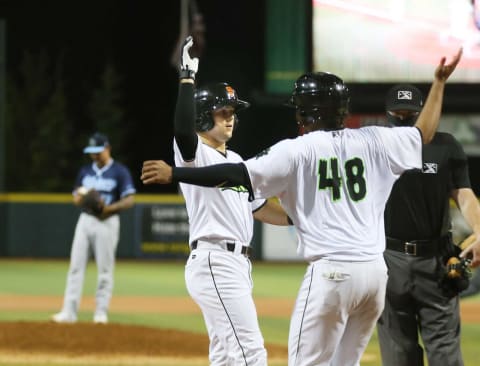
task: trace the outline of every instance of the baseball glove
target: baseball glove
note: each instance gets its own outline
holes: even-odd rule
[[[83,210],[87,213],[95,216],[99,216],[102,214],[104,207],[104,202],[99,192],[94,189],[91,189],[82,197],[81,206]]]

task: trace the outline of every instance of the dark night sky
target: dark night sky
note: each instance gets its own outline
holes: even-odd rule
[[[153,1],[131,0],[66,1],[58,0],[0,0],[0,16],[7,21],[7,73],[15,73],[25,50],[34,51],[46,50],[53,59],[63,52],[71,93],[78,96],[78,102],[74,107],[83,113],[82,93],[97,82],[107,60],[112,61],[123,78],[125,107],[131,124],[128,128],[130,142],[137,158],[132,169],[134,175],[138,173],[143,159],[172,159],[172,127],[177,88],[177,72],[169,63],[179,32],[180,0]],[[264,8],[263,1],[238,1],[204,0],[197,2],[206,24],[206,47],[201,57],[198,81],[229,81],[235,86],[241,97],[247,100],[252,92],[263,88],[263,76]],[[165,187],[157,187],[162,191],[170,189]]]
[[[177,89],[177,72],[169,63],[179,32],[180,0],[147,1],[139,0],[0,0],[0,18],[7,20],[7,73],[16,73],[25,50],[34,51],[46,50],[53,59],[63,53],[69,81],[71,100],[79,115],[85,114],[85,96],[98,82],[98,78],[107,61],[112,61],[123,78],[124,103],[126,111],[128,136],[132,158],[131,168],[134,175],[139,177],[142,161],[148,159],[162,159],[172,162],[172,128]],[[226,1],[222,0],[197,0],[198,6],[205,19],[206,29],[206,47],[200,61],[200,67],[197,79],[199,84],[209,81],[227,81],[233,84],[242,98],[250,101],[263,90],[264,80],[265,0]],[[240,125],[229,145],[246,159],[282,138],[295,135],[296,128],[292,117],[286,109],[256,103],[242,114]],[[463,101],[465,96],[464,88],[449,85],[445,99],[444,112],[451,111],[452,97],[458,96],[458,101]],[[470,162],[472,179],[476,188],[480,186],[480,158],[473,158]],[[171,192],[176,188],[171,186],[144,187],[138,179],[136,184],[139,191]],[[351,86],[352,100],[357,101],[372,94]],[[64,178],[73,181],[74,176]]]

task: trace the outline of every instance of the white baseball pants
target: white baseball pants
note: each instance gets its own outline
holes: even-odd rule
[[[76,226],[71,250],[70,261],[70,265],[68,273],[62,312],[72,315],[76,317],[80,303],[83,289],[85,273],[90,254],[90,247],[93,252],[96,262],[97,267],[96,314],[107,314],[113,290],[114,278],[115,254],[119,239],[120,220],[118,215],[114,215],[104,220],[100,220],[93,216],[85,213],[81,213]]]
[[[289,366],[358,366],[361,357],[368,343],[375,326],[384,306],[387,277],[387,269],[382,255],[377,260],[365,262],[342,262],[325,260],[321,259],[309,264],[298,294],[291,321],[289,336]]]
[[[251,276],[251,261],[243,255],[230,252],[220,248],[216,249],[199,249],[192,251],[186,263],[185,274],[186,287],[190,295],[202,310],[210,341],[209,357],[211,366],[267,366],[267,355],[262,335],[259,327],[256,310],[252,296],[253,282]]]

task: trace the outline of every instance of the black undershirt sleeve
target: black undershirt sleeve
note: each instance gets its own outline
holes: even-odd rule
[[[198,138],[195,129],[195,117],[194,86],[190,83],[180,83],[179,88],[174,121],[174,136],[184,161],[190,161],[194,160],[198,142]]]
[[[207,187],[227,187],[244,186],[249,192],[249,200],[252,201],[254,197],[250,179],[245,165],[242,163],[232,164],[234,163],[226,163],[224,164],[220,164],[197,168],[173,167],[172,170],[172,179],[173,183],[181,182],[191,184]]]

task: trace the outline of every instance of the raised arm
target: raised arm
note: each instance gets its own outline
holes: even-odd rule
[[[443,56],[435,71],[435,77],[431,87],[424,106],[415,124],[416,127],[421,130],[423,143],[426,144],[431,141],[438,127],[442,108],[445,83],[456,67],[462,55],[462,49],[460,48],[458,52],[453,58],[451,63],[446,64],[446,58]]]
[[[180,63],[179,88],[175,112],[174,133],[175,139],[184,161],[190,161],[194,159],[198,142],[198,138],[195,129],[195,113],[194,90],[194,83],[195,75],[198,70],[198,58],[190,58],[189,51],[193,44],[193,38],[190,36],[185,39],[182,48]]]

